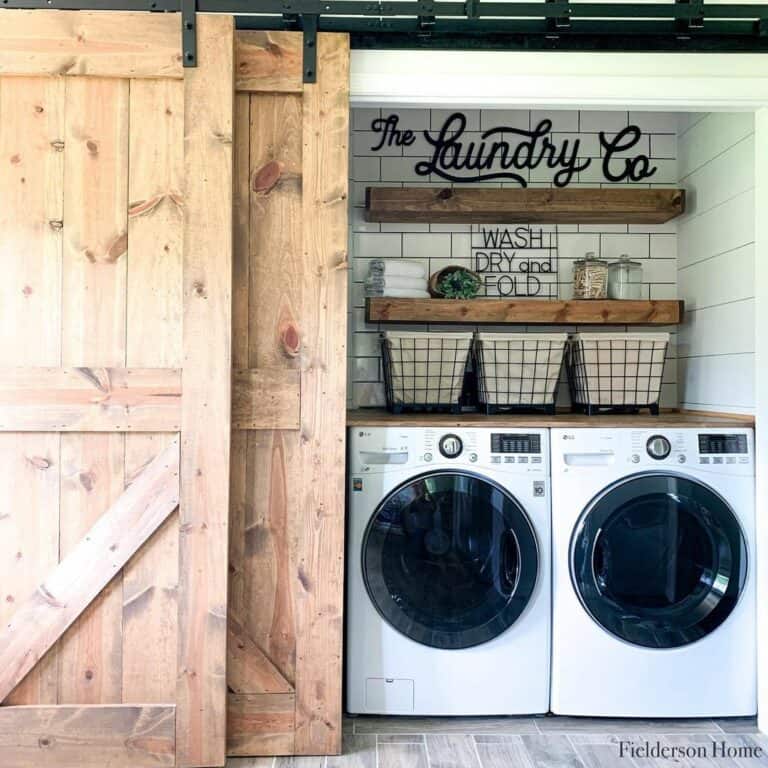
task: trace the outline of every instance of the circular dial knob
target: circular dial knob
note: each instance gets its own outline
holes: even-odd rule
[[[647,452],[650,457],[656,460],[661,460],[666,458],[671,452],[671,445],[669,441],[666,437],[660,435],[656,435],[649,438],[646,445]]]
[[[462,441],[457,435],[447,434],[441,438],[439,445],[439,449],[442,455],[447,458],[456,458],[461,454],[463,447]]]

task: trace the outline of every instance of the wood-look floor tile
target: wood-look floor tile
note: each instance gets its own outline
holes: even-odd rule
[[[619,734],[652,733],[665,734],[708,733],[717,732],[717,727],[713,719],[646,719],[624,718],[601,718],[549,716],[535,720],[539,729],[543,734],[554,733],[569,734],[574,733],[612,733]]]
[[[226,768],[273,768],[275,760],[275,757],[244,757],[242,758],[228,758],[226,764]]]
[[[552,735],[525,735],[521,737],[523,745],[536,768],[584,768],[583,764],[567,736],[551,734]]]
[[[355,734],[374,733],[384,734],[391,733],[421,733],[474,734],[489,733],[512,734],[537,733],[534,718],[518,717],[394,717],[362,716],[355,720]]]
[[[426,749],[430,768],[481,768],[473,736],[457,735],[446,735],[426,734]]]
[[[425,739],[424,735],[415,733],[411,734],[406,733],[404,734],[378,734],[376,737],[379,743],[419,743],[423,744]]]
[[[496,738],[485,738],[479,734],[475,739],[477,751],[483,768],[535,768],[522,742],[520,737]]]
[[[428,768],[428,764],[426,752],[424,745],[419,743],[393,743],[379,743],[377,748],[378,752],[378,764],[379,768]]]
[[[274,768],[325,768],[326,756],[280,756],[275,759]]]
[[[620,758],[619,753],[615,744],[576,744],[575,749],[581,761],[586,768],[618,768],[619,765],[625,768],[637,768],[636,764],[630,757]]]
[[[344,715],[342,719],[342,727],[343,733],[354,733],[354,722],[356,718],[346,715]]]
[[[605,733],[569,733],[567,737],[573,745],[577,745],[582,744],[586,745],[593,744],[617,744],[621,737],[615,734]]]
[[[719,729],[726,733],[734,733],[738,734],[753,733],[758,733],[757,721],[756,717],[738,717],[734,718],[730,718],[716,719],[715,722]]]
[[[336,756],[328,756],[325,768],[376,768],[376,737],[372,735],[357,735],[349,733],[344,733],[342,743],[342,755]]]

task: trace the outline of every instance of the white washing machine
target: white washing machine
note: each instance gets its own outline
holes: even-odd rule
[[[681,717],[753,715],[756,711],[756,669],[754,455],[753,435],[750,429],[653,429],[552,429],[553,539],[553,627],[552,712],[567,715],[638,717]]]
[[[410,715],[488,715],[545,713],[549,704],[550,623],[551,619],[549,459],[548,430],[392,428],[356,428],[350,430],[346,675],[347,708],[349,712]]]

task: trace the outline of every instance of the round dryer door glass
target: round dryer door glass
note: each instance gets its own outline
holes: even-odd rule
[[[736,605],[745,583],[747,564],[746,543],[736,516],[724,500],[711,489],[691,479],[661,473],[636,476],[612,487],[596,499],[580,518],[571,544],[571,570],[573,582],[584,607],[601,626],[616,637],[636,645],[652,648],[672,648],[690,644],[709,634],[726,620]]]
[[[517,620],[531,598],[537,579],[538,557],[536,538],[524,510],[509,493],[488,480],[463,472],[436,472],[417,477],[395,490],[383,501],[371,519],[363,542],[362,559],[363,573],[369,596],[384,619],[398,631],[421,644],[446,649],[464,648],[484,643],[501,634]]]

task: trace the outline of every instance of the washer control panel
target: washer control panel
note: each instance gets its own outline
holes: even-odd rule
[[[541,433],[502,433],[492,432],[491,437],[491,464],[529,464],[534,465],[542,463],[542,454]]]
[[[698,442],[699,464],[705,465],[740,464],[750,464],[749,449],[750,441],[746,433],[699,433]]]
[[[352,472],[369,473],[401,472],[405,469],[460,468],[480,472],[485,468],[494,468],[517,474],[547,475],[549,464],[548,430],[524,430],[484,428],[465,428],[458,426],[452,427],[393,427],[358,427],[350,430],[350,467]]]

